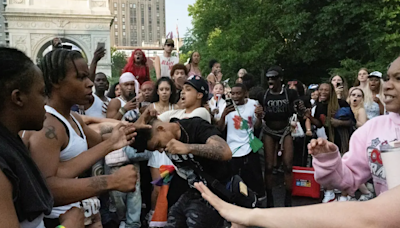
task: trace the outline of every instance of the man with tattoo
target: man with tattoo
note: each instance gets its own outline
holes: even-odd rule
[[[198,181],[202,181],[206,183],[205,178],[195,171],[196,167],[214,178],[225,184],[230,176],[228,165],[227,161],[231,159],[232,153],[227,143],[219,136],[220,132],[212,125],[206,121],[198,117],[180,120],[174,119],[167,123],[156,120],[151,121],[152,129],[148,130],[138,131],[138,135],[135,144],[139,151],[146,148],[151,151],[166,151],[169,157],[177,169],[177,175],[174,175],[171,181],[168,196],[168,204],[170,208],[168,216],[167,228],[174,227],[190,227],[197,228],[220,227],[224,221],[219,214],[209,205],[205,203],[198,191],[194,190],[194,183]]]

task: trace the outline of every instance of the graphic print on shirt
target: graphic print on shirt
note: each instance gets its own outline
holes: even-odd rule
[[[234,126],[236,130],[245,130],[252,129],[253,127],[253,121],[251,116],[248,117],[248,120],[242,119],[240,116],[236,115],[232,119],[234,122]]]
[[[174,61],[172,61],[169,59],[167,60],[163,60],[161,61],[161,65],[165,65],[169,67],[169,70],[171,70],[173,65],[174,65]]]
[[[289,103],[288,99],[283,99],[281,100],[271,100],[267,101],[266,111],[270,113],[275,113],[277,114],[282,113],[286,113],[290,111],[288,109]]]
[[[178,175],[184,179],[186,179],[190,187],[194,188],[194,183],[201,181],[206,184],[206,181],[201,177],[197,175],[194,171],[187,163],[190,162],[194,163],[197,167],[201,167],[199,163],[195,160],[193,154],[181,155],[167,153],[168,156],[176,167],[178,168],[176,171]]]
[[[386,140],[382,142],[379,138],[378,138],[371,140],[371,146],[367,147],[368,156],[371,173],[374,178],[374,181],[382,182],[379,184],[383,184],[386,185],[386,176],[382,161],[381,155],[381,151],[387,147],[389,146],[388,141]],[[391,141],[395,141],[397,139],[395,139]]]

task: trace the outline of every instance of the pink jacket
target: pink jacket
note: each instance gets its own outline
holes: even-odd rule
[[[399,132],[400,126],[400,115],[395,113],[390,114],[373,118],[366,123],[353,134],[350,140],[350,144],[349,151],[341,158],[338,150],[331,153],[317,155],[313,160],[313,165],[315,169],[315,178],[317,182],[326,187],[332,187],[347,191],[349,193],[353,193],[358,189],[360,185],[366,182],[372,177],[374,181],[375,190],[377,195],[387,190],[386,177],[380,154],[381,148],[389,142],[397,140],[396,132]]]

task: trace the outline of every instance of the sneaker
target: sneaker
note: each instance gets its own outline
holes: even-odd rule
[[[335,194],[341,194],[341,190],[337,189],[335,189],[333,190]]]
[[[362,194],[360,197],[358,201],[367,201],[373,199],[374,197],[373,193],[368,193],[370,194]]]
[[[348,195],[347,197],[347,201],[357,201],[357,199],[353,196]]]
[[[335,201],[336,197],[333,191],[334,190],[326,190],[324,193],[324,197],[322,201],[322,203],[327,203]]]
[[[349,201],[349,200],[347,196],[340,196],[337,201],[340,202],[344,202]]]
[[[146,219],[149,225],[151,221],[154,213],[154,210],[150,210],[146,216],[145,217],[145,221]]]

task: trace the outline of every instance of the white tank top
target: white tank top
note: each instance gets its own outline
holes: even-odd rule
[[[170,72],[172,68],[172,66],[180,62],[178,57],[170,56],[172,57],[166,57],[163,55],[160,56],[161,77],[169,77],[170,79]]]
[[[94,101],[91,107],[86,110],[85,111],[85,115],[88,116],[102,118],[106,118],[106,113],[103,112],[103,107],[104,103],[97,95],[93,94],[94,100]]]
[[[45,108],[47,113],[49,113],[53,115],[63,122],[68,129],[68,133],[69,141],[67,147],[60,152],[60,161],[67,161],[77,156],[83,152],[88,150],[88,144],[86,140],[86,137],[79,122],[71,115],[72,119],[77,125],[82,136],[78,135],[66,118],[59,114],[55,109],[51,107],[46,105]],[[46,216],[48,218],[58,218],[62,214],[63,214],[71,208],[74,207],[80,207],[80,202],[67,205],[58,207],[54,207],[50,215]]]

